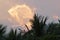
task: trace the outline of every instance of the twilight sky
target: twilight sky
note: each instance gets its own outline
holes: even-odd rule
[[[0,0],[0,24],[10,25],[11,24],[12,25],[8,20],[7,18],[9,17],[10,19],[10,15],[8,14],[8,10],[12,7],[18,4],[18,5],[25,4],[32,8],[36,8],[37,13],[40,15],[48,16],[49,18],[48,22],[49,21],[53,21],[51,20],[55,21],[60,18],[60,0]]]

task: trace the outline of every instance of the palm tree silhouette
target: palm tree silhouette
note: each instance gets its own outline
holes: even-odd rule
[[[38,36],[42,36],[44,33],[44,26],[46,25],[47,17],[46,18],[43,16],[44,17],[40,16],[38,17],[35,13],[34,18],[34,20],[31,20],[32,24],[32,28],[35,32],[35,35]]]
[[[6,38],[4,37],[6,30],[6,26],[0,25],[0,40],[4,40]]]

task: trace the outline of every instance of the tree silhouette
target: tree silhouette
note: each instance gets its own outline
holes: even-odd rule
[[[27,25],[24,26],[26,27],[28,31],[26,33],[25,30],[21,30],[22,29],[18,28],[20,31],[18,35],[17,33],[18,33],[16,28],[15,32],[12,28],[8,34],[5,34],[6,30],[6,27],[2,25],[0,25],[0,40],[60,40],[60,19],[59,21],[58,19],[59,23],[52,23],[54,22],[47,24],[46,25],[47,17],[41,16],[39,16],[35,14],[33,18],[35,19],[29,21],[33,24],[31,25],[32,29],[30,31]],[[48,29],[44,30],[45,27],[48,27]],[[47,31],[46,33],[44,32]],[[24,33],[23,35],[21,34]]]
[[[0,25],[0,40],[4,40],[5,39],[4,35],[6,31],[6,26]]]
[[[32,28],[35,32],[35,35],[38,36],[42,36],[44,33],[44,26],[46,25],[47,17],[46,18],[43,16],[44,17],[40,16],[38,17],[35,13],[34,18],[35,19],[31,20],[32,24]]]
[[[8,35],[6,39],[7,40],[17,40],[16,35],[16,31],[14,32],[12,28]]]
[[[54,33],[56,31],[57,25],[56,23],[50,23],[49,25],[48,23],[48,28],[47,32],[50,34]]]

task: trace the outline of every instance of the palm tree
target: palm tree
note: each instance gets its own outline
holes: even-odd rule
[[[49,36],[49,37],[46,38],[49,40],[60,40],[60,30],[59,23],[51,23],[47,26],[49,26],[47,32]]]
[[[6,39],[7,40],[17,40],[16,37],[16,32],[12,31],[14,30],[12,28],[8,35]]]
[[[24,32],[26,33],[22,36],[23,38],[23,40],[34,40],[35,39],[34,36],[34,31],[31,29],[30,31],[27,25],[24,26],[27,28],[28,32]]]
[[[12,28],[11,30],[6,38],[6,40],[23,40],[22,37],[21,33],[20,31],[18,35],[17,33],[18,33],[16,28],[15,32]]]
[[[4,35],[6,31],[6,26],[0,25],[0,40],[4,40],[5,39]]]
[[[48,23],[48,28],[47,33],[51,34],[54,33],[57,27],[57,24],[55,23],[50,23],[49,25]]]
[[[44,33],[44,26],[46,25],[47,17],[42,16],[44,17],[40,16],[38,17],[35,13],[34,18],[34,20],[31,20],[32,24],[32,29],[35,31],[35,35],[38,37],[43,35]]]

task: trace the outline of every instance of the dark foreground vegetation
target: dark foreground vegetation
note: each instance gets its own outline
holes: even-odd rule
[[[34,17],[34,20],[30,20],[30,22],[33,24],[31,25],[32,29],[30,31],[27,26],[28,25],[24,25],[27,27],[28,31],[29,32],[24,33],[24,35],[20,35],[22,34],[22,30],[19,34],[17,34],[17,30],[15,30],[15,33],[12,28],[11,30],[8,34],[4,33],[6,32],[6,27],[3,27],[3,25],[0,25],[0,40],[60,40],[60,19],[59,21],[58,19],[59,23],[52,23],[54,22],[47,24],[46,25],[47,17],[42,16],[44,17],[40,16],[38,17],[36,14]]]

